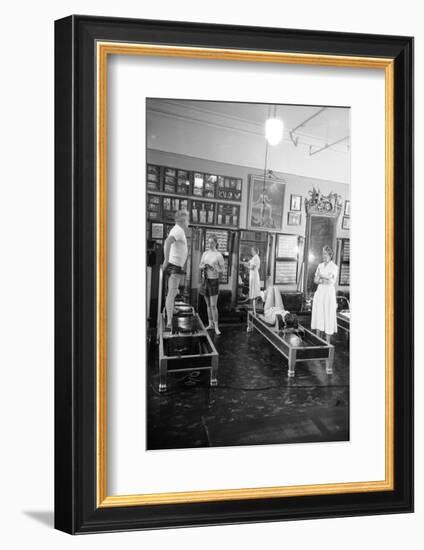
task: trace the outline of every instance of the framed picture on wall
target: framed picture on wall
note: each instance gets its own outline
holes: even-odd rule
[[[350,228],[350,217],[346,216],[343,216],[342,221],[342,229],[347,230],[351,229]]]
[[[289,225],[300,225],[301,223],[301,213],[299,212],[288,212],[288,216],[287,223]]]
[[[151,225],[151,238],[154,239],[163,239],[164,237],[164,224],[162,223],[152,222]]]
[[[285,181],[279,179],[275,177],[267,177],[251,175],[250,180],[248,215],[248,229],[267,229],[271,231],[279,231],[282,227],[283,210],[284,204]]]
[[[344,215],[346,216],[350,216],[350,200],[345,200]]]
[[[81,16],[68,16],[55,24],[55,221],[55,527],[71,534],[409,512],[413,511],[413,165],[413,40],[407,37],[370,35]],[[352,162],[367,191],[367,200],[354,203],[357,220],[375,219],[379,226],[370,239],[369,224],[356,222],[348,280],[352,288],[352,324],[358,323],[357,335],[372,303],[373,341],[364,347],[364,337],[352,338],[350,371],[328,368],[335,360],[339,366],[349,349],[332,333],[332,343],[303,327],[303,336],[267,327],[256,314],[254,320],[261,329],[249,335],[245,318],[235,328],[227,325],[216,339],[200,321],[187,327],[187,314],[196,306],[180,303],[180,318],[171,309],[172,323],[165,326],[161,293],[166,279],[158,266],[148,266],[145,258],[146,220],[174,223],[172,213],[183,205],[200,224],[216,225],[215,199],[204,196],[221,188],[219,182],[205,180],[205,174],[220,173],[219,166],[198,165],[191,177],[193,200],[175,203],[178,173],[160,174],[164,188],[157,190],[158,171],[140,164],[140,154],[146,152],[146,104],[153,98],[163,98],[165,81],[167,98],[186,97],[187,90],[202,103],[221,96],[224,81],[227,107],[221,105],[212,116],[234,120],[234,103],[243,117],[246,102],[262,109],[261,117],[250,121],[252,145],[248,169],[251,173],[248,203],[227,214],[253,235],[248,247],[257,268],[267,254],[257,254],[258,233],[266,233],[267,244],[283,229],[285,193],[302,192],[274,174],[284,174],[286,145],[313,167],[322,166],[330,151],[323,133],[320,145],[304,145],[280,105],[308,107],[296,120],[298,125],[311,116],[325,118],[333,104],[348,108],[356,131],[352,139],[361,140]],[[272,368],[284,393],[297,387],[294,366],[302,360],[301,376],[317,379],[331,390],[332,417],[314,401],[300,424],[299,413],[287,415],[288,399],[275,422],[264,425],[263,409],[252,421],[245,415],[223,418],[224,406],[240,354],[247,354],[239,365],[249,389],[268,387]],[[197,400],[209,407],[196,424],[184,407],[160,422],[171,421],[157,436],[161,452],[151,452],[148,443],[157,426],[147,422],[149,406],[161,411],[167,403],[173,405],[181,392],[190,406]],[[196,433],[205,447],[200,453],[183,446],[163,446],[163,441],[183,431]],[[290,281],[295,287],[297,261],[278,262],[271,281]],[[193,157],[200,139],[211,134],[211,115],[203,108],[209,131],[179,134]],[[146,272],[151,269],[151,295],[156,287],[156,314],[146,319]],[[180,296],[191,299],[190,272],[177,279]],[[301,432],[305,438],[295,444],[268,444],[284,432],[288,439]],[[338,433],[338,422],[348,409],[351,432]],[[247,356],[248,351],[260,353],[267,377],[251,366],[258,356]],[[239,133],[228,142],[232,157],[242,148]],[[268,394],[242,391],[255,394],[256,405],[269,406]],[[165,379],[168,373],[182,391],[167,392]],[[164,150],[158,149],[147,162],[154,168]],[[219,294],[218,307],[228,306],[228,292]],[[222,189],[241,192],[235,178]],[[258,445],[250,438],[255,424],[255,437],[269,437]],[[228,143],[217,138],[214,143],[221,153]],[[368,266],[366,271],[355,268],[355,257]],[[356,389],[350,394],[345,382],[350,376]],[[346,134],[331,136],[339,148]],[[288,219],[299,219],[300,211],[292,210]],[[351,222],[344,209],[343,229]],[[320,214],[323,220],[332,205],[327,205]],[[368,270],[377,275],[370,286]],[[195,228],[192,249],[201,229]],[[321,190],[311,194],[320,203]],[[275,285],[274,300],[282,299]],[[204,386],[192,387],[198,377]],[[230,231],[231,243],[239,232]],[[192,376],[193,365],[201,375]]]
[[[295,195],[291,194],[290,199],[290,210],[293,211],[301,211],[302,200],[302,196],[300,195]]]

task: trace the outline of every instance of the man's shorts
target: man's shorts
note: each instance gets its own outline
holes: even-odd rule
[[[168,290],[178,291],[180,284],[182,284],[183,278],[185,273],[181,267],[173,264],[168,263],[166,270],[166,275],[168,276],[167,281]]]
[[[175,274],[180,275],[184,275],[185,273],[181,267],[171,263],[168,263],[166,270],[167,277],[168,276]]]

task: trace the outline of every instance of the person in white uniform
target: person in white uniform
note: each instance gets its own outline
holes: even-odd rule
[[[184,268],[187,259],[188,253],[186,234],[189,221],[189,215],[187,211],[183,210],[175,212],[175,224],[164,243],[164,256],[163,271],[168,277],[168,290],[165,304],[167,319],[167,328],[170,329],[172,325],[172,320],[175,300],[185,273]]]
[[[335,287],[337,279],[338,267],[332,260],[333,254],[332,248],[328,246],[323,246],[323,262],[318,265],[314,278],[314,281],[318,286],[313,299],[312,311],[311,328],[317,331],[319,337],[323,331],[326,335],[326,339],[329,344],[332,335],[337,332],[337,321],[336,314],[337,310],[336,291]]]
[[[249,270],[249,298],[252,302],[253,310],[256,316],[256,299],[261,296],[260,281],[260,276],[259,272],[260,268],[260,263],[259,250],[255,247],[251,247],[251,253],[252,257],[246,264]]]
[[[208,237],[208,249],[202,255],[199,267],[202,272],[202,284],[199,291],[204,298],[207,306],[208,322],[207,329],[214,329],[217,335],[221,334],[218,325],[218,312],[217,303],[219,292],[219,276],[224,270],[225,265],[223,255],[217,250],[218,242],[217,236],[213,234]]]

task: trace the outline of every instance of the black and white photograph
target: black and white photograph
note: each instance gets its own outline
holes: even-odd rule
[[[147,310],[148,324],[147,407],[147,450],[349,441],[350,232],[344,214],[350,201],[350,108],[307,105],[280,105],[150,98],[146,102],[147,168],[146,197],[155,221],[147,241]],[[184,173],[184,191],[178,192],[176,185],[177,174]],[[153,228],[166,222],[168,229],[161,239]],[[158,173],[162,176],[157,187],[148,185]]]
[[[350,216],[350,201],[345,201],[344,215],[346,216]]]
[[[295,211],[301,211],[302,198],[301,195],[293,195],[292,193],[290,201],[290,210]]]
[[[301,223],[301,213],[299,212],[288,212],[288,225],[300,225]]]

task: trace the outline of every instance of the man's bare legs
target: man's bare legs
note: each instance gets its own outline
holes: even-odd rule
[[[172,323],[172,319],[173,315],[175,298],[178,294],[180,281],[182,276],[173,272],[168,279],[168,290],[165,305],[167,317],[167,327],[171,329]]]

